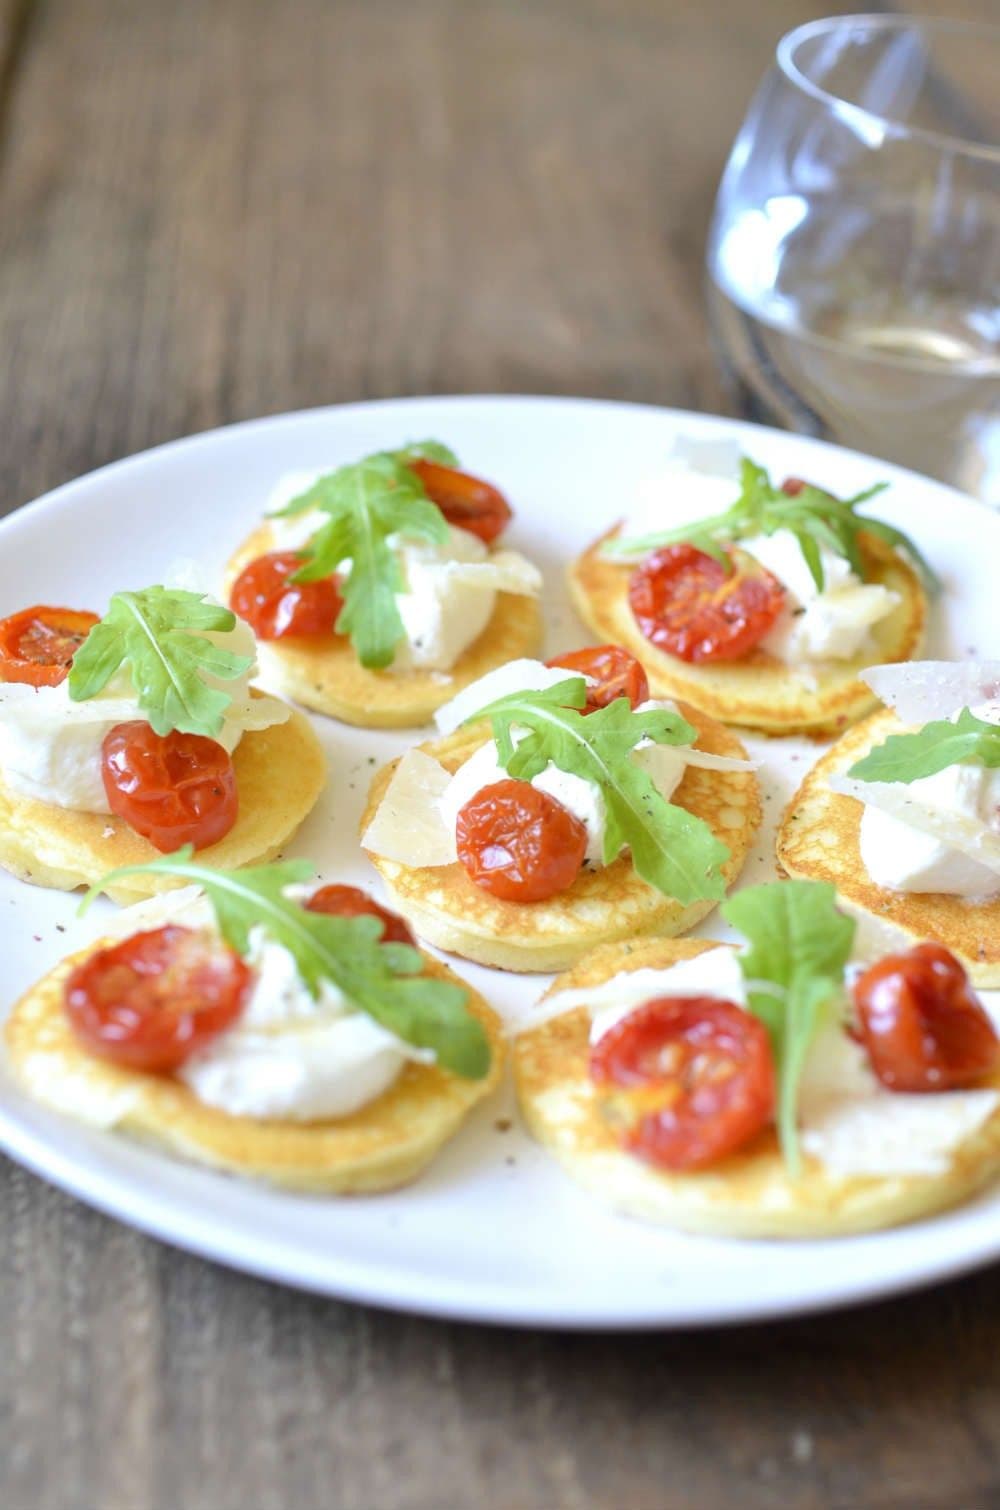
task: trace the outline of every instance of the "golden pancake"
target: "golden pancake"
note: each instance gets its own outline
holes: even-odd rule
[[[525,904],[500,900],[476,885],[459,862],[439,867],[413,868],[370,854],[385,883],[390,902],[428,943],[476,962],[518,972],[565,969],[597,944],[648,934],[671,936],[687,931],[715,908],[714,900],[697,901],[685,907],[651,887],[637,875],[627,852],[607,867],[582,871],[570,889],[546,902]],[[727,886],[732,884],[743,865],[762,816],[756,775],[748,771],[723,772],[688,766],[672,800],[704,820],[731,852],[722,869]],[[481,723],[419,746],[452,773],[489,738],[488,725]],[[697,747],[714,754],[743,758],[746,752],[733,735],[698,710],[682,705],[680,711],[698,730]],[[375,775],[362,821],[362,834],[371,820],[395,770],[395,762]]]
[[[1000,1174],[1000,1107],[947,1157],[947,1167],[938,1174],[878,1176],[837,1174],[805,1155],[801,1180],[788,1177],[773,1129],[762,1133],[744,1148],[708,1170],[679,1173],[659,1169],[620,1148],[615,1131],[602,1116],[588,1071],[590,1018],[585,1008],[578,1008],[516,1037],[514,1045],[514,1070],[521,1109],[531,1132],[559,1161],[568,1173],[609,1205],[646,1221],[699,1233],[731,1237],[826,1238],[896,1226],[960,1203]],[[716,946],[712,941],[639,941],[598,949],[554,983],[549,992],[598,984],[627,969],[665,968]],[[1000,1090],[1000,1074],[984,1085]]]
[[[848,732],[812,767],[787,807],[777,836],[776,855],[779,868],[791,876],[833,882],[847,911],[871,920],[890,948],[897,930],[900,948],[925,940],[942,944],[960,959],[975,984],[984,987],[1000,987],[1000,899],[980,904],[940,893],[908,893],[889,890],[870,881],[858,844],[863,805],[858,799],[831,791],[827,781],[834,772],[842,773],[902,725],[890,710],[881,710]]]
[[[357,726],[376,728],[417,727],[428,722],[436,711],[465,687],[509,660],[533,656],[541,646],[543,631],[540,603],[537,598],[499,592],[491,621],[447,673],[420,669],[400,672],[368,670],[361,665],[347,637],[289,637],[257,644],[259,661],[283,694],[310,708]],[[226,599],[238,573],[254,558],[279,548],[270,525],[261,525],[228,562],[224,582]]]
[[[373,1192],[393,1188],[412,1180],[456,1131],[474,1105],[493,1091],[500,1077],[505,1050],[499,1019],[480,996],[469,990],[469,1008],[487,1029],[494,1057],[488,1078],[468,1081],[432,1066],[408,1062],[396,1082],[367,1106],[344,1118],[306,1123],[233,1116],[203,1103],[177,1078],[136,1072],[97,1058],[79,1045],[61,1004],[65,976],[93,950],[84,950],[60,964],[16,1003],[5,1029],[8,1057],[17,1079],[34,1098],[87,1124],[122,1131],[185,1158],[235,1174],[298,1190],[346,1194]],[[457,979],[444,965],[427,957],[425,972],[439,979]]]
[[[691,665],[656,648],[639,631],[629,604],[628,583],[636,563],[622,564],[601,558],[600,547],[618,532],[616,527],[587,549],[568,569],[569,591],[580,618],[602,639],[624,646],[644,664],[653,697],[680,697],[696,703],[720,721],[779,736],[800,733],[835,735],[876,706],[879,700],[857,676],[867,666],[913,659],[922,643],[927,601],[916,573],[893,549],[873,535],[859,535],[866,582],[878,583],[900,594],[901,601],[889,616],[873,627],[871,651],[847,661],[818,664],[801,677],[783,662],[757,649],[737,662]]]
[[[319,797],[327,778],[324,753],[307,719],[293,710],[288,722],[244,734],[232,757],[239,800],[238,822],[220,842],[198,851],[198,861],[220,869],[233,869],[272,860],[301,825]],[[118,817],[61,808],[11,791],[0,776],[0,865],[25,882],[67,891],[94,882],[112,868],[155,860],[160,852]],[[125,904],[185,884],[181,879],[165,875],[126,877],[107,892],[116,901]]]

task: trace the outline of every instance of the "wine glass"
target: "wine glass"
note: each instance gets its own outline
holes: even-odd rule
[[[712,332],[727,381],[747,416],[869,451],[946,480],[1000,507],[1000,26],[884,15],[857,15],[814,21],[789,32],[778,45],[775,63],[754,98],[721,181],[708,248],[708,299]]]

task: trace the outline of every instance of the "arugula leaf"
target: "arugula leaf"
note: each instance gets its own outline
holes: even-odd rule
[[[490,1068],[491,1050],[483,1025],[466,1009],[467,992],[460,984],[422,976],[424,962],[419,950],[400,943],[380,943],[384,925],[375,917],[341,917],[311,912],[283,894],[287,886],[308,881],[314,873],[310,862],[293,860],[222,872],[193,861],[193,846],[186,846],[174,854],[109,872],[88,891],[80,906],[81,913],[100,891],[124,876],[149,873],[176,875],[201,886],[213,906],[220,932],[231,948],[244,957],[249,953],[251,930],[258,926],[293,956],[301,979],[315,999],[324,979],[336,985],[352,1003],[407,1043],[434,1051],[439,1065],[466,1079],[483,1079]]]
[[[316,508],[329,516],[303,548],[304,565],[290,580],[306,582],[329,576],[347,559],[352,564],[340,583],[343,606],[334,628],[349,636],[362,665],[375,670],[389,666],[405,630],[394,597],[404,586],[397,558],[387,540],[396,533],[442,545],[448,539],[448,526],[439,508],[428,498],[422,482],[402,458],[414,459],[418,454],[444,454],[446,449],[435,442],[421,442],[399,453],[377,453],[325,475],[278,513],[280,518]]]
[[[696,900],[722,898],[726,886],[720,868],[730,853],[702,820],[663,798],[649,774],[631,759],[632,752],[643,737],[666,746],[692,743],[697,731],[678,714],[667,710],[633,711],[625,697],[585,716],[579,711],[586,703],[586,683],[582,677],[572,677],[542,691],[525,691],[502,697],[473,716],[491,719],[500,763],[512,778],[530,781],[550,764],[595,783],[603,795],[606,812],[603,859],[609,865],[627,844],[637,873],[649,884],[685,906]]]
[[[72,660],[67,686],[71,701],[86,701],[99,693],[123,664],[128,663],[140,708],[157,734],[164,735],[173,730],[215,737],[220,730],[232,696],[221,688],[209,685],[206,679],[233,680],[245,674],[253,664],[253,657],[237,655],[206,637],[206,632],[229,632],[236,626],[236,616],[228,609],[196,592],[155,586],[139,591],[115,593],[104,618],[92,629]]]
[[[1000,726],[978,719],[967,707],[962,709],[957,719],[931,721],[917,732],[889,736],[849,769],[848,776],[872,782],[910,782],[932,775],[954,764],[975,763],[990,769],[1000,768]]]
[[[837,909],[835,887],[830,883],[789,880],[746,888],[727,900],[720,909],[723,917],[744,935],[750,947],[739,955],[751,1012],[763,1022],[770,1036],[778,1077],[777,1125],[783,1153],[790,1171],[797,1177],[801,1167],[797,1122],[798,1091],[808,1051],[825,1019],[827,1007],[842,993],[844,969],[851,952],[856,923]]]
[[[395,459],[405,463],[420,459],[426,460],[445,467],[458,468],[459,462],[456,453],[443,443],[430,439],[416,442],[409,442],[403,447],[388,453]]]
[[[809,484],[792,496],[773,485],[766,470],[745,456],[741,460],[741,493],[728,511],[673,529],[608,541],[601,553],[611,559],[632,559],[672,544],[688,543],[725,564],[729,561],[721,547],[758,534],[770,535],[781,529],[794,533],[818,592],[824,589],[825,579],[820,552],[821,546],[846,559],[857,576],[865,580],[858,537],[863,531],[875,535],[910,558],[929,591],[936,591],[941,583],[912,540],[899,529],[881,520],[857,513],[858,507],[886,489],[882,482],[845,500]]]

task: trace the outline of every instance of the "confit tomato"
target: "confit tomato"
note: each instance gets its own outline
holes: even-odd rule
[[[606,706],[623,695],[628,698],[633,710],[649,696],[648,678],[640,662],[627,651],[615,645],[601,645],[568,653],[552,659],[547,663],[549,667],[561,668],[593,678],[596,684],[587,687],[587,700],[583,712],[589,713]]]
[[[247,622],[259,640],[274,640],[290,636],[310,636],[333,633],[343,604],[336,576],[325,577],[313,582],[293,582],[289,580],[304,564],[302,556],[295,552],[273,552],[254,559],[238,574],[230,593],[230,607],[239,617]]]
[[[781,486],[781,491],[787,496],[793,497],[797,496],[806,488],[811,485],[804,480],[795,476],[790,476],[784,480]]]
[[[706,997],[654,998],[623,1019],[598,1040],[590,1052],[590,1073],[604,1114],[620,1129],[623,1146],[644,1160],[664,1169],[687,1170],[704,1168],[728,1156],[758,1134],[773,1119],[776,1093],[773,1056],[767,1031],[759,1021],[734,1003]]]
[[[456,469],[423,459],[417,459],[407,464],[420,479],[428,496],[441,510],[449,524],[467,530],[489,544],[501,534],[512,517],[512,512],[504,496],[492,485],[476,477]]]
[[[971,986],[963,966],[945,947],[927,942],[904,953],[886,956],[858,977],[853,989],[860,1036],[878,1079],[888,1088],[895,1091],[928,1092],[966,1087],[1000,1066],[1000,1039]]]
[[[732,662],[748,654],[773,627],[781,611],[785,595],[783,586],[772,574],[745,555],[727,551],[728,567],[689,544],[676,544],[655,552],[636,568],[629,583],[629,602],[640,631],[656,648],[690,663]]]
[[[37,687],[59,685],[67,676],[73,656],[98,620],[98,616],[89,612],[45,605],[37,605],[0,620],[0,681],[25,683]]]
[[[162,852],[169,852],[189,843],[201,850],[219,841],[231,830],[238,816],[238,798],[233,762],[224,747],[208,737],[174,731],[163,737],[155,733],[148,723],[138,720],[114,726],[102,744],[102,777],[110,809]]]
[[[250,990],[252,974],[241,958],[222,941],[181,926],[171,925],[134,935],[90,955],[72,971],[64,986],[64,1005],[75,1034],[91,1053],[129,1068],[150,1072],[170,1072],[238,1019]]]
[[[544,901],[570,888],[579,873],[587,847],[587,829],[565,806],[523,780],[505,779],[481,789],[459,812],[455,828],[458,857],[475,884],[502,900],[525,903]]]
[[[409,927],[403,918],[383,907],[362,889],[342,884],[331,884],[318,889],[305,905],[308,910],[329,915],[351,917],[369,915],[380,919],[384,926],[381,942],[395,942],[415,946],[416,941]]]

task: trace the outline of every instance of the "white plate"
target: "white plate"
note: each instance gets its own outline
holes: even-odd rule
[[[151,1234],[237,1268],[323,1293],[431,1314],[483,1321],[583,1327],[665,1327],[773,1317],[874,1297],[962,1271],[1000,1255],[1000,1191],[936,1219],[897,1231],[835,1242],[789,1244],[701,1239],[644,1228],[591,1202],[518,1127],[509,1091],[485,1107],[414,1186],[392,1195],[345,1200],[293,1196],[198,1170],[112,1135],[88,1132],[23,1098],[0,1064],[0,1141],[12,1157],[83,1200]],[[949,589],[932,622],[929,651],[942,658],[997,651],[993,636],[1000,519],[941,485],[885,464],[802,438],[710,417],[612,403],[518,398],[434,398],[348,406],[266,419],[181,441],[113,465],[59,489],[0,524],[0,616],[35,600],[101,609],[115,588],[152,583],[178,555],[195,556],[214,570],[261,512],[271,484],[285,470],[328,466],[410,439],[434,435],[454,446],[469,469],[498,481],[517,510],[510,543],[527,551],[545,570],[549,653],[588,641],[568,606],[563,584],[564,562],[624,507],[636,480],[659,466],[675,434],[736,436],[751,455],[776,473],[812,476],[842,494],[886,477],[893,485],[879,511],[912,532],[941,572]],[[372,765],[407,748],[411,735],[362,732],[317,719],[331,762],[331,784],[292,849],[317,861],[325,877],[372,884],[374,877],[352,838]],[[7,1003],[66,952],[99,931],[105,902],[79,923],[72,898],[0,878],[0,1001]],[[761,742],[769,824],[743,875],[746,883],[772,877],[771,830],[784,800],[817,750],[803,741]],[[460,972],[512,1016],[538,996],[546,981],[457,964]]]

